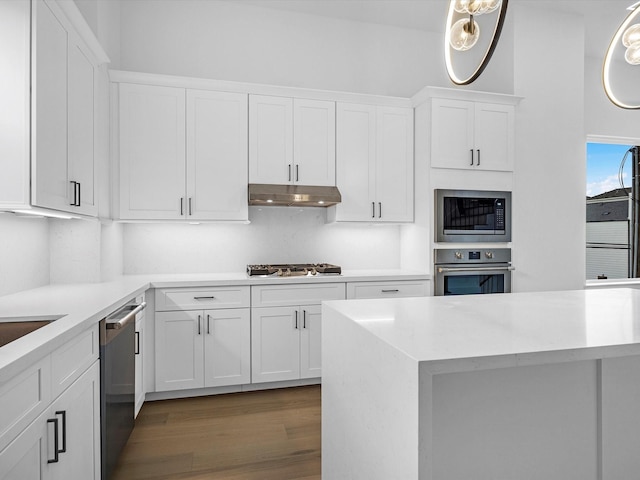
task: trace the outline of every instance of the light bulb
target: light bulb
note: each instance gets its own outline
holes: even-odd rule
[[[455,0],[454,6],[454,10],[459,13],[468,14],[469,12],[469,6],[470,0]]]
[[[634,65],[640,65],[640,41],[627,48],[625,55],[625,59],[629,64]]]
[[[457,21],[451,28],[449,42],[452,48],[458,51],[465,51],[470,49],[477,43],[480,33],[480,28],[475,20],[464,18]]]
[[[625,47],[629,47],[640,42],[640,24],[634,24],[629,27],[624,33],[622,37],[622,42]]]
[[[490,13],[494,11],[500,7],[502,2],[501,0],[484,0],[483,3],[483,13]]]

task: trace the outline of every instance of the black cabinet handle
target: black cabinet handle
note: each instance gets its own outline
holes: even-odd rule
[[[292,165],[290,164],[288,164],[288,181],[291,181],[291,169]]]
[[[81,183],[79,182],[77,182],[77,188],[78,192],[77,197],[77,205],[75,206],[81,206]]]
[[[210,327],[210,321],[211,317],[208,313],[207,316],[207,334],[211,334]]]
[[[299,164],[296,164],[296,165],[295,169],[296,168],[295,173],[296,179],[295,177],[296,182],[299,181]]]
[[[135,334],[135,355],[141,354],[140,353],[140,332],[136,331]]]
[[[372,218],[375,218],[375,202],[372,202]]]
[[[198,335],[201,335],[201,315],[198,315]]]
[[[194,300],[201,300],[210,299],[214,299],[217,297],[213,296],[193,296]]]
[[[190,217],[192,214],[192,197],[189,197],[188,202],[188,213]]]
[[[397,293],[400,291],[397,289],[382,289],[381,292],[384,293]]]
[[[303,328],[306,329],[306,310],[303,310]]]
[[[477,149],[477,166],[480,166],[480,149]]]
[[[382,206],[381,202],[378,202],[379,208],[379,213],[378,218],[381,218],[382,216]]]
[[[295,314],[295,329],[298,329],[298,312],[296,309]]]
[[[474,153],[473,149],[470,149],[471,155],[471,161],[470,166],[473,166],[474,164]]]
[[[72,184],[73,190],[73,201],[69,204],[72,206],[80,206],[80,183],[75,181],[70,181],[71,186]]]
[[[54,423],[54,459],[47,459],[47,463],[55,463],[59,462],[59,444],[58,440],[59,432],[59,427],[58,418],[52,419],[47,419],[47,423]]]
[[[182,196],[180,199],[180,215],[183,216],[184,214],[184,199]]]
[[[57,452],[61,453],[65,453],[66,451],[66,411],[62,410],[64,411],[57,411],[56,410],[55,415],[61,415],[62,417],[62,448]]]

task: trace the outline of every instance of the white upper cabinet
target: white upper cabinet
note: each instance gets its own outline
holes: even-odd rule
[[[33,63],[35,76],[32,111],[34,124],[32,144],[34,157],[33,172],[35,179],[32,195],[34,204],[41,207],[47,207],[60,210],[68,210],[70,205],[67,160],[67,67],[68,33],[46,2],[33,2],[34,40],[34,50]]]
[[[440,98],[432,98],[431,137],[431,166],[439,168],[474,169],[501,171],[512,171],[514,154],[514,118],[515,106],[509,105]]]
[[[258,95],[249,95],[249,183],[313,185],[335,185],[335,103],[331,101],[315,100]]]
[[[0,96],[9,127],[3,137],[2,158],[8,165],[0,179],[0,210],[26,210],[37,207],[83,215],[96,216],[98,212],[95,192],[96,180],[94,129],[95,121],[95,77],[98,64],[109,61],[96,39],[89,34],[90,30],[73,2],[59,2],[51,0],[0,2],[0,27],[2,44],[12,44],[12,53],[3,56],[2,67],[14,73]]]
[[[120,219],[207,220],[244,220],[248,219],[247,194],[247,95],[151,85],[121,83],[119,87]]]
[[[178,88],[128,84],[121,84],[119,92],[120,112],[119,120],[120,160],[120,219],[182,219],[187,208],[185,194],[185,90]]]
[[[193,219],[243,220],[248,218],[247,188],[248,180],[248,146],[247,142],[248,128],[247,95],[242,94],[195,90],[187,90],[187,148],[186,153],[187,195],[187,217]]]
[[[342,203],[336,207],[336,220],[341,221],[395,222],[413,222],[414,176],[413,153],[413,112],[411,108],[338,103],[337,110],[337,183],[342,195]]]

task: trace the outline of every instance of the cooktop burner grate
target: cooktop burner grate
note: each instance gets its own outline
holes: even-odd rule
[[[323,263],[317,264],[285,264],[263,265],[247,265],[247,274],[250,276],[279,276],[283,277],[292,276],[309,276],[330,274],[337,275],[341,275],[341,267],[335,265]]]

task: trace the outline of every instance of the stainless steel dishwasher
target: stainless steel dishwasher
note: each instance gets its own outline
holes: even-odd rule
[[[128,304],[101,320],[100,325],[100,362],[101,384],[101,460],[102,480],[108,480],[117,464],[118,458],[130,435],[134,425],[135,383],[135,323],[136,315],[146,307],[146,302],[138,304]]]

